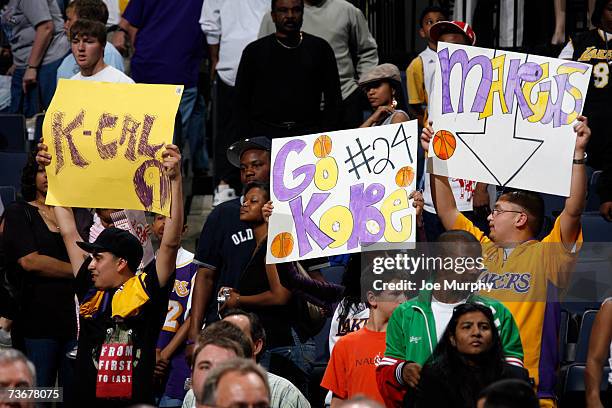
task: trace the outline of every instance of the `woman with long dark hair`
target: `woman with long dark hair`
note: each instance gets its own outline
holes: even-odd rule
[[[57,383],[64,388],[65,403],[70,395],[70,386],[72,382],[72,365],[66,354],[75,347],[77,330],[72,268],[55,218],[53,207],[46,204],[47,180],[45,169],[37,164],[33,156],[30,156],[22,173],[22,200],[10,204],[5,210],[4,243],[8,272],[13,278],[18,306],[12,331],[13,345],[22,349],[35,366],[37,375],[36,382],[39,387],[52,387]]]
[[[523,368],[506,363],[503,354],[502,345],[492,312],[488,307],[475,303],[466,303],[456,307],[449,323],[438,345],[423,367],[417,393],[415,407],[420,408],[430,407],[443,408],[472,408],[476,405],[479,394],[483,389],[494,382],[502,379],[513,378],[529,381],[528,371]]]

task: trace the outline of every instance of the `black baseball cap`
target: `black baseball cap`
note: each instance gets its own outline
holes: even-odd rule
[[[143,256],[143,249],[141,244],[137,238],[129,232],[115,227],[109,227],[102,231],[93,243],[81,242],[77,242],[77,245],[86,252],[97,254],[97,253],[108,252],[127,261],[128,266],[132,272],[136,272],[139,266]]]
[[[248,150],[264,150],[270,152],[271,150],[271,141],[268,137],[262,136],[258,136],[233,143],[227,150],[227,158],[230,163],[234,166],[240,168],[240,159],[243,153]]]

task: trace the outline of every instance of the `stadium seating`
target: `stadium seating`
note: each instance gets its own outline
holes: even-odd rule
[[[589,341],[593,324],[598,310],[588,310],[583,314],[580,326],[576,348],[576,354],[575,363],[586,363],[586,360],[588,352]]]
[[[596,185],[598,178],[600,172],[595,172],[589,184],[589,197],[587,203],[586,210],[583,216],[583,233],[585,242],[612,242],[612,223],[607,222],[598,214],[599,198],[596,192]],[[564,208],[566,198],[564,197],[546,194],[541,194],[544,201],[545,209],[545,217],[541,233],[536,238],[541,239],[549,233],[553,226],[556,219]]]
[[[572,314],[579,317],[589,309],[598,309],[602,299],[606,297],[606,289],[612,286],[612,276],[609,272],[611,266],[612,250],[608,242],[612,241],[612,224],[604,220],[598,212],[587,212],[581,217],[584,243],[578,254],[578,258],[569,287],[564,296],[563,307]]]
[[[3,204],[4,206],[5,207],[16,199],[16,191],[14,187],[12,186],[0,186],[0,200]]]
[[[21,191],[21,173],[27,161],[27,152],[0,152],[0,185],[5,186],[12,186],[17,191]]]
[[[38,142],[42,136],[42,131],[45,114],[43,113],[39,113],[34,116],[35,120],[35,125],[33,139],[33,143],[38,143]]]
[[[585,212],[582,217],[582,225],[584,242],[612,242],[612,223],[608,222],[602,218],[598,212]]]
[[[587,202],[586,207],[586,211],[598,211],[600,202],[599,197],[597,193],[597,183],[602,172],[603,171],[599,170],[594,172],[590,178],[588,188]]]
[[[573,364],[564,368],[562,376],[561,389],[559,396],[560,398],[560,408],[570,408],[583,407],[585,403],[585,387],[584,378],[586,366],[583,364]],[[601,391],[605,391],[608,385],[607,379],[610,371],[610,367],[604,367],[603,372],[601,386]]]
[[[594,321],[598,310],[587,310],[582,314],[580,326],[575,347],[575,358],[562,358],[562,360],[572,362],[562,367],[559,374],[558,393],[561,403],[559,408],[584,406],[584,394],[585,390],[584,375],[590,337]],[[603,370],[601,390],[605,391],[607,387],[607,381],[610,370],[607,365]],[[563,314],[560,337],[564,336]],[[565,344],[566,349],[571,350],[572,343]],[[560,341],[564,341],[561,337]]]
[[[560,319],[559,344],[559,355],[561,360],[561,364],[565,364],[573,362],[575,359],[575,350],[577,338],[578,325],[574,316],[571,312],[565,309],[562,309]]]
[[[564,209],[566,197],[548,194],[541,194],[543,201],[544,199],[545,211],[545,215],[550,217],[554,220],[561,212]]]
[[[563,209],[565,205],[565,197],[547,194],[540,194],[544,202],[544,218],[542,226],[540,233],[536,238],[540,240],[549,234],[553,227],[556,219]]]
[[[0,114],[0,152],[24,152],[26,148],[26,143],[27,137],[25,116],[18,114]]]

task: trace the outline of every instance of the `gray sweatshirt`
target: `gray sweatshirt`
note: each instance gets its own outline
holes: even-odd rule
[[[341,86],[342,98],[345,99],[358,88],[357,79],[367,72],[375,67],[378,63],[377,45],[369,30],[366,19],[360,10],[345,0],[324,0],[316,6],[305,5],[302,31],[317,36],[326,40],[332,48],[337,62]],[[266,36],[275,32],[276,30],[270,14],[265,14],[259,32],[259,38]]]

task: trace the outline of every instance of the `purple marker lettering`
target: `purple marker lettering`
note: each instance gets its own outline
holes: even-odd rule
[[[465,50],[461,49],[456,50],[449,58],[448,49],[443,49],[439,54],[442,83],[442,114],[453,113],[454,111],[451,100],[450,89],[450,78],[453,67],[458,63],[462,70],[462,79],[457,113],[464,113],[463,105],[464,91],[466,79],[470,71],[476,66],[480,66],[482,73],[482,77],[473,103],[471,108],[471,112],[481,113],[484,109],[492,83],[493,71],[491,61],[486,56],[480,55],[469,60]]]
[[[557,72],[559,74],[568,74],[568,87],[567,92],[574,101],[574,106],[572,110],[567,113],[567,118],[565,124],[569,124],[576,120],[582,111],[584,103],[584,98],[579,88],[573,85],[571,80],[573,74],[579,74],[584,75],[588,70],[587,66],[574,62],[568,62],[558,67]]]
[[[364,184],[361,183],[350,187],[350,202],[349,207],[354,219],[354,226],[352,234],[347,243],[347,250],[353,249],[362,243],[368,244],[377,243],[384,234],[385,226],[385,221],[383,216],[378,209],[372,206],[384,198],[385,192],[385,186],[376,182],[364,189]],[[378,231],[373,233],[369,230],[367,225],[369,221],[375,222],[378,226]]]
[[[152,159],[146,161],[139,166],[135,173],[133,180],[135,191],[140,201],[147,210],[151,211],[153,203],[153,187],[146,182],[145,173],[149,168],[155,168],[159,170],[159,180],[160,208],[164,207],[170,198],[170,181],[168,177],[164,172],[164,167],[159,161]]]
[[[52,127],[52,132],[56,158],[56,165],[55,174],[58,174],[64,165],[63,139],[65,138],[67,142],[71,158],[72,163],[77,166],[82,168],[86,167],[90,164],[79,152],[73,140],[71,132],[77,128],[83,125],[84,117],[85,113],[82,109],[77,116],[64,128],[63,125],[65,113],[61,112],[55,112],[53,116]]]
[[[111,159],[115,157],[117,152],[117,140],[110,141],[109,143],[104,143],[102,137],[104,129],[113,129],[116,125],[118,117],[112,115],[108,113],[103,113],[100,118],[98,122],[98,127],[96,133],[96,146],[99,154],[102,159],[105,160]]]
[[[288,201],[300,195],[307,187],[311,183],[315,173],[315,164],[304,165],[294,170],[292,173],[294,180],[304,174],[304,179],[297,187],[289,188],[284,184],[284,176],[286,169],[286,164],[289,153],[293,152],[300,153],[306,147],[306,143],[299,139],[294,139],[283,145],[276,156],[272,172],[272,176],[273,190],[277,199],[281,201]]]
[[[123,145],[127,137],[128,142],[128,146],[124,156],[131,161],[136,161],[136,147],[137,131],[141,123],[137,121],[129,115],[125,116],[121,136],[119,143]]]
[[[515,97],[517,98],[517,102],[523,119],[526,119],[535,113],[530,108],[522,89],[522,81],[527,82],[533,82],[537,81],[542,77],[543,71],[539,64],[531,62],[527,62],[521,65],[519,59],[512,59],[510,63],[504,95],[507,105],[510,111],[509,113],[512,113]]]
[[[290,207],[295,225],[300,257],[312,251],[312,247],[309,241],[309,236],[313,239],[322,250],[335,241],[322,232],[312,220],[311,217],[316,210],[322,205],[325,200],[329,197],[330,193],[314,193],[304,210],[302,204],[302,197],[300,196],[289,202]]]
[[[557,87],[557,98],[555,102],[552,101],[552,93],[550,93],[551,87],[551,82],[541,83],[540,87],[542,91],[548,91],[550,95],[544,116],[541,120],[541,124],[547,124],[553,121],[553,128],[559,127],[567,123],[567,114],[563,112],[562,107],[564,96],[568,83],[568,77],[567,73],[562,75],[557,75],[554,77]]]
[[[151,145],[148,143],[151,130],[155,120],[155,117],[147,114],[145,114],[143,126],[141,135],[138,147],[138,154],[148,156],[154,158],[157,151],[161,149],[165,145],[162,143],[155,145]]]

